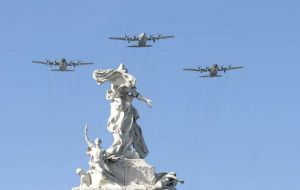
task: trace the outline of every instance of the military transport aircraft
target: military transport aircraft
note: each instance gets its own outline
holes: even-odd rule
[[[239,69],[243,68],[243,66],[221,66],[221,67],[216,64],[214,64],[210,67],[206,67],[202,68],[203,67],[193,68],[185,68],[182,70],[189,71],[197,71],[201,73],[202,74],[204,72],[209,72],[209,74],[207,75],[203,75],[198,77],[220,77],[223,75],[218,75],[219,70],[220,71],[223,71],[224,73],[228,70]]]
[[[127,47],[138,47],[136,48],[145,47],[150,47],[153,45],[147,45],[147,41],[153,41],[153,43],[158,40],[163,39],[172,38],[175,36],[165,36],[160,34],[158,35],[153,35],[147,36],[145,32],[140,34],[132,36],[125,35],[124,37],[111,37],[108,39],[117,40],[121,40],[128,41],[129,44],[132,41],[136,41],[138,42],[137,45],[131,45]]]
[[[60,61],[54,60],[56,61],[45,60],[47,61],[32,61],[32,63],[36,63],[48,65],[51,67],[54,66],[58,66],[58,69],[53,69],[50,71],[75,71],[73,70],[67,69],[68,66],[71,66],[75,68],[77,66],[81,65],[85,65],[94,64],[93,62],[89,62],[75,61],[68,61],[64,58],[63,57]]]

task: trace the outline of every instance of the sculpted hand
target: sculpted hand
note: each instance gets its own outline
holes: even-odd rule
[[[147,99],[146,102],[149,107],[152,108],[151,100],[149,99]]]

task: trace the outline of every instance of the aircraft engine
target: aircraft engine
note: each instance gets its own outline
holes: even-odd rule
[[[223,66],[221,66],[221,70],[223,70],[224,74],[226,72],[226,68]]]
[[[124,37],[127,42],[130,43],[130,37],[129,36],[125,34],[125,36]]]
[[[73,65],[74,69],[77,65],[80,65],[81,61],[78,60],[76,64],[74,61]]]
[[[197,69],[198,69],[199,72],[200,70],[201,75],[203,73],[202,69],[199,65]]]

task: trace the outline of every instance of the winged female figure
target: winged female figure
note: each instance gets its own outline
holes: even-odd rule
[[[141,127],[137,124],[137,119],[139,119],[139,115],[136,109],[133,107],[132,102],[135,98],[146,103],[150,107],[152,107],[151,100],[144,97],[139,93],[138,93],[135,85],[137,80],[132,75],[128,73],[126,68],[124,64],[120,64],[120,65],[117,69],[99,70],[95,70],[93,73],[93,77],[99,85],[107,82],[111,83],[111,88],[107,91],[106,98],[107,100],[111,101],[111,114],[108,121],[107,126],[108,131],[113,134],[113,143],[106,151],[106,156],[112,159],[115,159],[123,157],[128,158],[140,158],[142,159],[146,157],[148,153],[148,149],[146,145],[143,137]]]

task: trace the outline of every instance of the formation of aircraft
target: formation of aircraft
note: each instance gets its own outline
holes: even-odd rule
[[[244,67],[242,66],[219,66],[218,64],[214,64],[210,67],[205,67],[189,68],[185,68],[182,70],[189,71],[193,71],[200,72],[202,74],[204,72],[208,72],[208,75],[202,75],[198,77],[220,77],[223,75],[219,75],[218,72],[221,71],[221,72],[223,71],[224,73],[229,70],[240,69]]]
[[[111,37],[108,39],[116,40],[120,40],[127,41],[129,44],[132,41],[137,41],[137,45],[130,45],[126,47],[133,47],[137,48],[146,47],[152,47],[152,45],[147,45],[147,41],[152,41],[153,43],[157,41],[158,40],[163,39],[174,38],[174,36],[165,36],[160,34],[158,35],[153,35],[147,36],[145,32],[142,33],[137,35],[132,36],[126,35],[123,37]]]
[[[138,43],[135,45],[130,45],[126,47],[133,47],[137,48],[146,47],[152,47],[152,45],[148,45],[147,42],[150,41],[155,42],[158,40],[163,39],[174,38],[174,36],[161,35],[161,34],[157,35],[153,35],[147,36],[145,32],[132,36],[126,35],[123,37],[109,37],[109,39],[116,40],[120,40],[127,41],[129,44],[132,40]],[[240,69],[244,67],[242,66],[220,66],[217,64],[213,64],[212,66],[208,67],[186,68],[182,69],[185,71],[194,71],[199,72],[202,74],[204,72],[208,72],[208,75],[202,75],[198,77],[219,77],[224,76],[217,73],[221,72],[225,72],[224,73],[229,70]],[[32,61],[32,63],[36,63],[48,65],[51,67],[56,65],[59,69],[53,69],[50,71],[75,71],[71,69],[68,69],[68,67],[74,67],[81,65],[86,65],[93,64],[93,62],[72,61],[68,61],[64,58],[60,59],[62,60],[56,61],[58,60],[52,61],[48,60],[42,61]]]
[[[52,61],[48,60],[42,61],[32,61],[32,63],[35,63],[49,65],[50,67],[55,66],[59,67],[57,68],[59,69],[53,69],[50,71],[59,71],[63,72],[68,71],[75,71],[67,68],[70,67],[68,66],[75,68],[76,66],[85,65],[94,64],[93,62],[89,62],[75,61],[68,61],[64,58],[60,59],[62,60],[56,61],[58,60]]]

